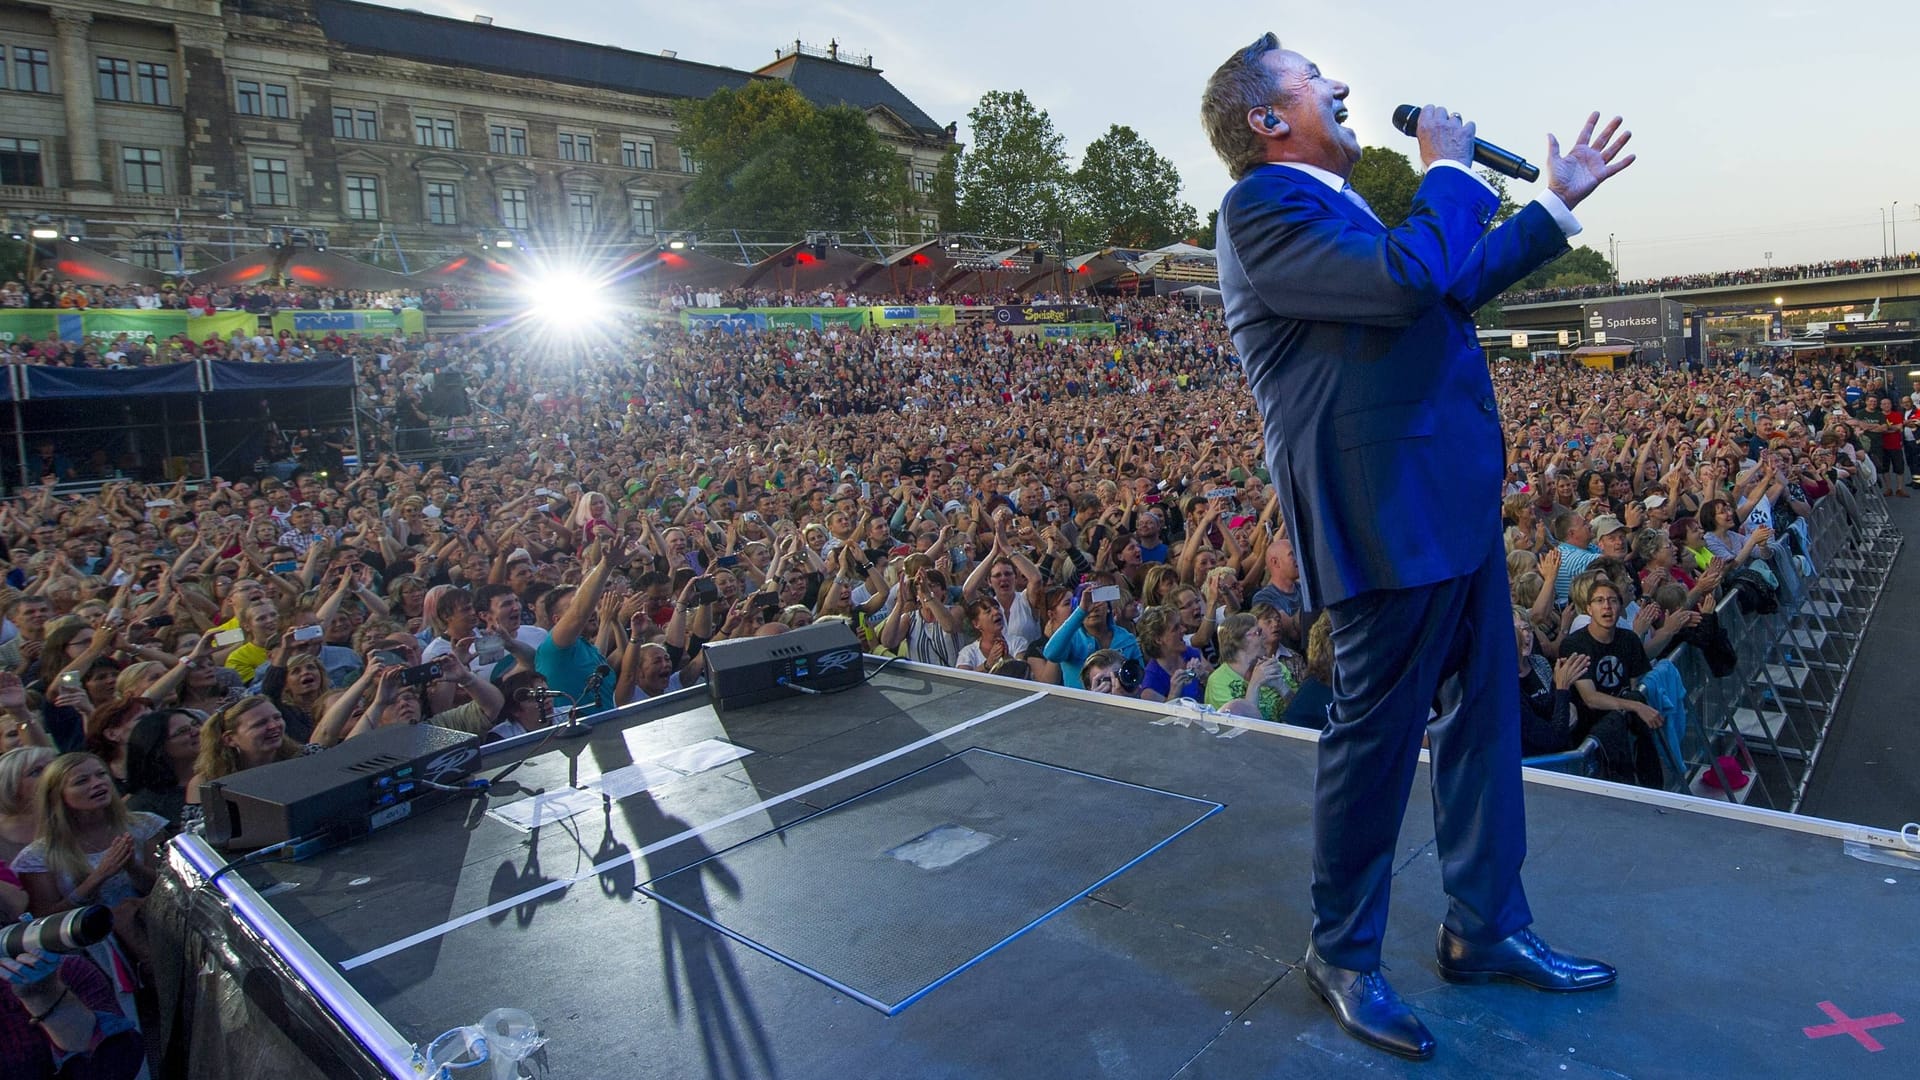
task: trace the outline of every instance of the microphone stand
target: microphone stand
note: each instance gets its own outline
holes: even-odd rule
[[[583,701],[596,701],[599,689],[610,669],[605,665],[601,665],[589,678],[583,686],[582,693],[578,699],[568,698],[574,702],[567,721],[556,733],[556,737],[566,739],[583,737],[590,733],[590,727],[584,723],[582,717]]]

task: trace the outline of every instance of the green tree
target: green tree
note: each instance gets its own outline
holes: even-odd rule
[[[1219,211],[1217,208],[1208,211],[1205,225],[1194,232],[1193,242],[1198,246],[1211,249],[1217,248],[1217,228]]]
[[[789,83],[765,79],[682,104],[677,113],[683,145],[701,165],[676,216],[678,225],[697,228],[733,228],[793,233],[814,229],[887,228],[910,203],[902,163],[880,140],[860,110],[846,106],[818,110]]]
[[[788,141],[799,151],[806,212],[815,229],[889,228],[904,215],[910,215],[913,200],[905,166],[898,155],[886,146],[869,123],[863,110],[850,106],[837,106],[817,111]]]
[[[1354,167],[1349,178],[1350,185],[1365,199],[1379,219],[1390,229],[1402,224],[1410,214],[1412,201],[1420,183],[1420,177],[1404,154],[1382,147],[1365,147],[1360,161]]]
[[[1514,202],[1510,196],[1506,178],[1485,168],[1476,170],[1476,174],[1493,188],[1499,199],[1499,204],[1492,221],[1496,224],[1503,223],[1520,211],[1520,206]]]
[[[1592,248],[1582,245],[1571,249],[1554,260],[1538,268],[1513,286],[1513,290],[1520,291],[1549,287],[1570,287],[1584,285],[1609,283],[1613,278],[1613,269],[1605,257]]]
[[[1154,249],[1185,238],[1197,229],[1197,212],[1179,198],[1181,181],[1176,167],[1129,127],[1115,124],[1102,136],[1088,145],[1073,179],[1076,201],[1091,244]]]
[[[959,227],[967,231],[1008,238],[1047,238],[1065,223],[1071,206],[1064,140],[1054,129],[1049,115],[1018,91],[988,91],[969,114],[971,150],[960,158],[957,172]]]
[[[958,198],[958,173],[961,154],[958,147],[952,147],[945,153],[935,172],[931,193],[932,206],[942,230],[953,230],[959,227],[960,216]]]
[[[28,259],[28,250],[26,242],[13,240],[9,237],[0,235],[0,280],[16,280],[25,282]]]

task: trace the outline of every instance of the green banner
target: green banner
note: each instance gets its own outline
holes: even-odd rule
[[[424,331],[424,313],[417,309],[371,309],[366,310],[300,311],[279,312],[271,317],[271,328],[275,334],[286,331],[299,335],[323,336],[330,333],[345,335],[390,335],[396,333],[418,333]]]
[[[913,325],[953,325],[957,319],[954,306],[941,305],[937,306],[922,306],[904,306],[874,307],[869,309],[872,325],[879,327]]]
[[[810,307],[762,307],[741,309],[684,309],[679,316],[683,326],[733,333],[749,330],[776,328],[822,329],[831,326],[865,327],[869,322],[870,308]]]
[[[806,308],[796,307],[751,309],[764,315],[768,326],[810,329],[822,329],[828,326],[847,326],[864,327],[868,321],[868,311],[862,308]]]
[[[257,316],[246,312],[222,312],[188,319],[186,329],[188,336],[196,342],[203,342],[210,338],[229,339],[236,330],[249,336],[259,333],[259,321]]]
[[[185,311],[155,311],[136,309],[98,309],[87,311],[0,311],[0,342],[23,340],[42,341],[53,335],[64,341],[110,340],[122,334],[134,339],[162,341],[182,333],[197,342],[212,336],[227,337],[236,329],[250,335],[258,331],[258,317],[245,312],[227,312],[198,318]]]
[[[1116,325],[1110,321],[1096,323],[1075,323],[1060,325],[1042,326],[1037,328],[1041,336],[1052,338],[1056,337],[1077,338],[1100,337],[1113,337],[1116,333]]]
[[[40,341],[60,331],[61,312],[45,310],[12,310],[0,312],[0,342],[29,341]],[[78,332],[78,319],[74,318],[75,331]]]

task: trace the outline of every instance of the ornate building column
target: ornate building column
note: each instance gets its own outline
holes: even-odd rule
[[[88,43],[89,27],[94,18],[90,13],[56,8],[50,14],[56,32],[60,79],[66,120],[66,136],[69,154],[69,173],[65,187],[104,191],[108,186],[103,177],[95,115],[94,66]]]

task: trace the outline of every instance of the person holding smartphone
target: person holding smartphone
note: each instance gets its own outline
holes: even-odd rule
[[[1114,649],[1129,659],[1144,664],[1144,657],[1134,634],[1112,622],[1112,611],[1123,595],[1120,586],[1086,581],[1075,593],[1075,609],[1046,642],[1043,652],[1044,658],[1060,665],[1064,685],[1078,689],[1086,688],[1082,678],[1082,668],[1088,657],[1103,649]]]

